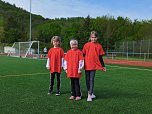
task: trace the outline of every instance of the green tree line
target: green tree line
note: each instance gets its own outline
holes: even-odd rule
[[[45,46],[49,48],[50,46],[50,39],[55,35],[61,36],[62,40],[62,46],[64,50],[68,50],[69,48],[69,41],[74,38],[78,40],[80,49],[82,49],[83,45],[88,41],[90,33],[93,30],[97,31],[99,35],[99,41],[103,46],[105,48],[113,49],[114,47],[115,42],[123,41],[127,41],[148,39],[152,39],[152,20],[141,20],[139,21],[138,19],[132,20],[127,17],[122,17],[120,16],[116,18],[112,17],[114,16],[105,15],[94,18],[92,18],[88,15],[87,17],[76,17],[60,18],[50,19],[44,18],[41,16],[32,14],[32,40],[39,40],[41,43],[41,48],[45,47]],[[24,41],[28,41],[29,39],[29,19],[30,13],[21,8],[18,8],[14,5],[9,5],[11,4],[1,1],[0,2],[0,41],[1,43],[5,43],[12,44],[13,42]]]

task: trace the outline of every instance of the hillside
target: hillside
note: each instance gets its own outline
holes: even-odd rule
[[[4,34],[4,29],[3,24],[4,26],[4,20],[3,15],[0,14],[0,36],[1,38],[5,36],[4,35],[3,32]]]
[[[70,46],[69,45],[69,41],[73,38],[77,39],[79,43],[79,48],[82,49],[83,45],[88,41],[90,34],[91,31],[94,30],[98,32],[99,42],[100,43],[102,44],[104,49],[113,50],[114,50],[116,42],[129,41],[143,40],[147,40],[151,39],[152,41],[152,20],[132,20],[127,17],[123,17],[119,16],[115,19],[114,17],[109,15],[105,15],[99,16],[95,18],[91,18],[89,15],[86,17],[70,17],[64,18],[46,19],[39,15],[32,14],[32,40],[39,40],[41,44],[40,45],[41,50],[45,47],[50,48],[50,39],[55,35],[61,36],[62,40],[62,46],[64,50],[68,50]],[[0,43],[5,43],[12,44],[13,42],[20,41],[28,41],[29,39],[29,23],[30,13],[25,10],[21,8],[18,8],[14,5],[12,5],[8,3],[3,2],[0,0]]]
[[[14,5],[12,5],[8,3],[6,3],[0,0],[0,41],[3,42],[11,41],[12,42],[20,40],[25,41],[29,40],[28,39],[29,33],[29,19],[30,13],[25,10],[21,8],[19,8]],[[32,26],[33,36],[31,37],[36,37],[36,34],[38,33],[34,33],[36,26],[44,22],[45,20],[42,16],[38,15],[36,15],[32,14]],[[14,38],[15,37],[19,37],[14,39],[10,38],[10,37],[11,34],[15,34]],[[1,36],[5,35],[4,36],[4,37]],[[7,36],[7,40],[6,38]]]

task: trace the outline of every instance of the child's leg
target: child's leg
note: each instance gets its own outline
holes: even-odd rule
[[[75,83],[75,87],[76,97],[81,97],[81,91],[80,87],[79,78],[74,78]]]
[[[70,78],[71,80],[71,95],[75,97],[76,97],[75,86],[75,82],[74,78]]]
[[[52,92],[53,91],[53,87],[54,83],[55,73],[51,73],[51,77],[50,82],[49,92]]]
[[[96,71],[95,70],[91,70],[90,73],[90,80],[89,84],[90,84],[89,94],[92,95],[94,87],[94,83],[95,73]]]
[[[57,86],[56,95],[60,95],[60,73],[57,73]]]
[[[89,92],[90,88],[90,70],[85,70],[86,83],[87,89]]]
[[[94,83],[95,74],[95,70],[90,70],[89,73],[89,80],[88,78],[89,82],[89,87],[90,87],[88,91],[88,96],[87,101],[92,101],[93,98],[95,98],[95,94],[93,97],[93,93]]]

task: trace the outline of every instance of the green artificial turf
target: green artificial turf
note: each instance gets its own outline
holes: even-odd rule
[[[73,100],[69,100],[70,94],[70,80],[66,76],[64,70],[61,75],[61,96],[55,96],[56,82],[54,88],[54,93],[50,96],[47,95],[49,84],[49,71],[45,68],[46,60],[30,59],[17,58],[2,56],[0,56],[0,113],[3,114],[151,114],[152,112],[152,68],[137,67],[133,67],[116,65],[107,65],[107,72],[97,71],[96,73],[94,91],[96,98],[91,102],[86,102],[87,96],[87,91],[86,89],[84,71],[83,76],[80,80],[80,83],[82,91],[82,100],[78,101]]]

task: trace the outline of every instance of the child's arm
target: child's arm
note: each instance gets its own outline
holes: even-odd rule
[[[78,73],[79,73],[83,72],[81,71],[84,66],[84,60],[80,60],[79,63]]]
[[[99,57],[99,60],[104,69],[102,70],[105,71],[106,71],[106,69],[103,59],[101,54]]]
[[[61,67],[64,68],[64,58],[62,58],[62,60]]]
[[[49,58],[47,59],[46,68],[49,69],[50,69],[50,59]]]
[[[66,72],[67,74],[67,62],[68,61],[64,60],[63,68]]]

